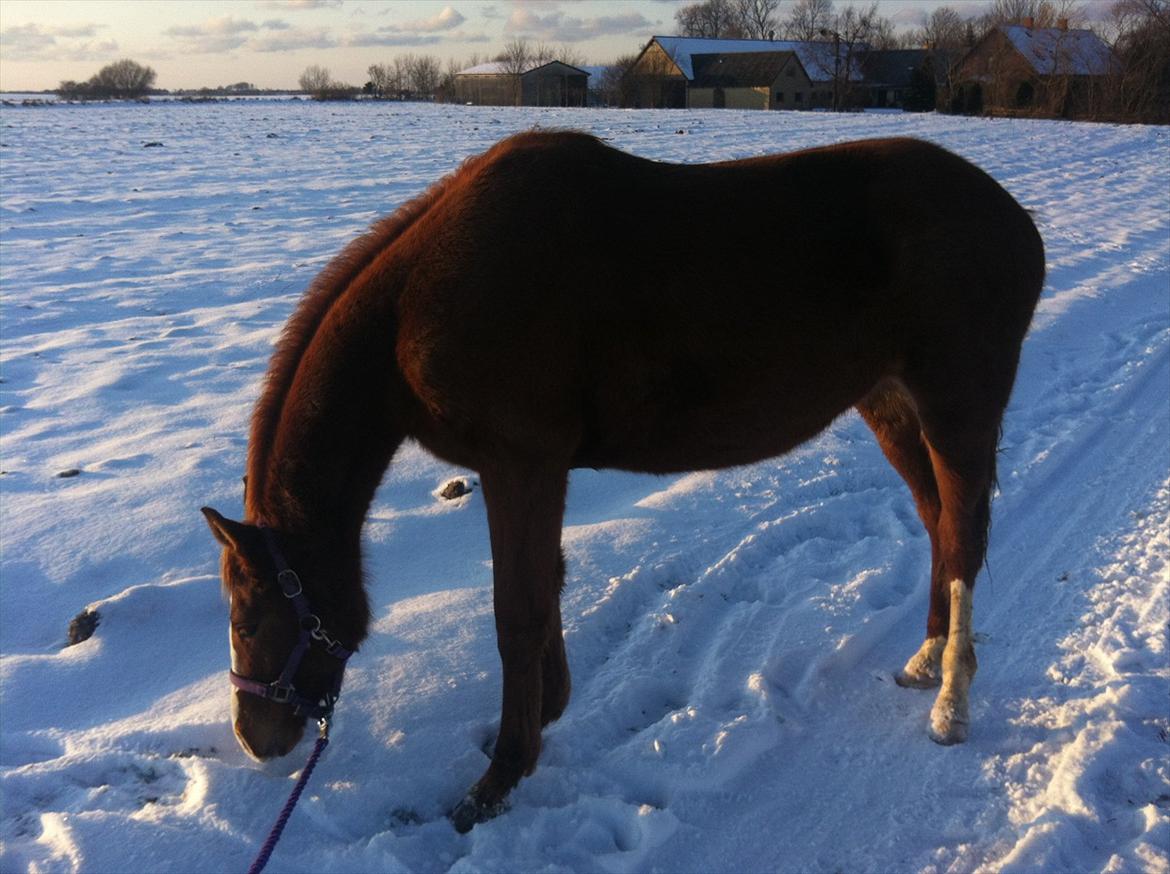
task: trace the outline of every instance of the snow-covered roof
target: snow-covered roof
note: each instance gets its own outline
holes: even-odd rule
[[[1002,27],[1002,31],[1014,47],[1040,75],[1103,75],[1109,72],[1113,63],[1111,49],[1091,30],[1048,28],[1028,28],[1021,25],[1007,25]]]
[[[839,61],[835,60],[834,53],[835,45],[834,41],[814,42],[771,40],[729,39],[714,39],[655,35],[654,39],[671,58],[689,81],[694,79],[692,56],[706,54],[724,54],[750,52],[795,52],[810,80],[814,82],[831,82],[839,63],[844,63],[846,48],[843,44],[839,46],[840,52]],[[862,81],[859,63],[855,57],[848,77],[854,81]],[[869,47],[865,45],[857,44],[854,48],[856,54]]]

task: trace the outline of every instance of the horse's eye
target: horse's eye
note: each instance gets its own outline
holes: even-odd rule
[[[234,625],[234,629],[238,637],[243,640],[247,640],[255,635],[258,628],[258,623],[238,623]]]

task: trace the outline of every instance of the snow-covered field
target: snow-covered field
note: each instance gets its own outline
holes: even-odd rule
[[[920,644],[925,619],[929,547],[907,491],[854,414],[788,457],[739,469],[665,478],[587,471],[573,474],[564,540],[569,569],[563,610],[575,698],[547,735],[539,770],[513,793],[511,811],[461,837],[443,816],[484,768],[498,710],[499,674],[491,616],[489,549],[481,494],[445,503],[431,493],[458,471],[409,446],[393,464],[367,523],[366,550],[375,624],[349,672],[329,747],[269,867],[271,871],[1170,871],[1170,649],[1170,129],[899,115],[528,110],[261,102],[226,105],[83,106],[0,109],[0,530],[1,534],[0,869],[6,871],[216,871],[245,869],[276,815],[310,746],[261,767],[243,755],[229,729],[227,625],[214,544],[197,509],[204,503],[239,517],[247,422],[274,338],[312,275],[362,228],[505,134],[536,125],[584,127],[641,156],[674,161],[725,159],[870,136],[910,134],[937,141],[984,167],[1033,212],[1047,245],[1049,275],[1004,430],[989,565],[975,592],[980,670],[973,687],[970,742],[942,749],[925,734],[932,694],[897,688],[890,675]],[[102,617],[91,640],[63,649],[69,619],[90,604]],[[798,220],[777,203],[777,224]],[[696,241],[719,230],[696,222]]]

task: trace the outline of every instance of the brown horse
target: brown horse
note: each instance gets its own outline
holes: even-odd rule
[[[1044,273],[1043,244],[1027,213],[987,174],[936,146],[908,139],[866,141],[784,155],[704,165],[656,163],[619,152],[584,134],[533,132],[503,140],[351,243],[317,278],[284,331],[252,422],[243,524],[204,510],[223,551],[222,575],[231,598],[234,727],[241,744],[257,758],[285,755],[302,735],[305,718],[332,704],[346,655],[365,637],[370,614],[361,578],[360,531],[375,489],[402,440],[412,437],[437,456],[480,473],[490,529],[496,626],[503,669],[502,715],[493,760],[452,816],[460,831],[496,813],[514,784],[537,765],[542,727],[563,713],[570,688],[558,607],[564,576],[560,539],[568,472],[583,466],[666,473],[749,463],[780,454],[815,435],[855,405],[911,491],[933,548],[926,641],[897,676],[901,685],[941,688],[931,714],[931,735],[942,744],[964,740],[968,723],[967,691],[976,668],[971,626],[971,590],[985,555],[998,433]],[[297,629],[327,625],[327,653]]]

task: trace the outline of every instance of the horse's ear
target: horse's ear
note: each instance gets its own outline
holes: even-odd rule
[[[201,511],[205,517],[215,539],[222,545],[245,555],[253,541],[255,532],[251,526],[228,519],[210,507],[202,507]]]

